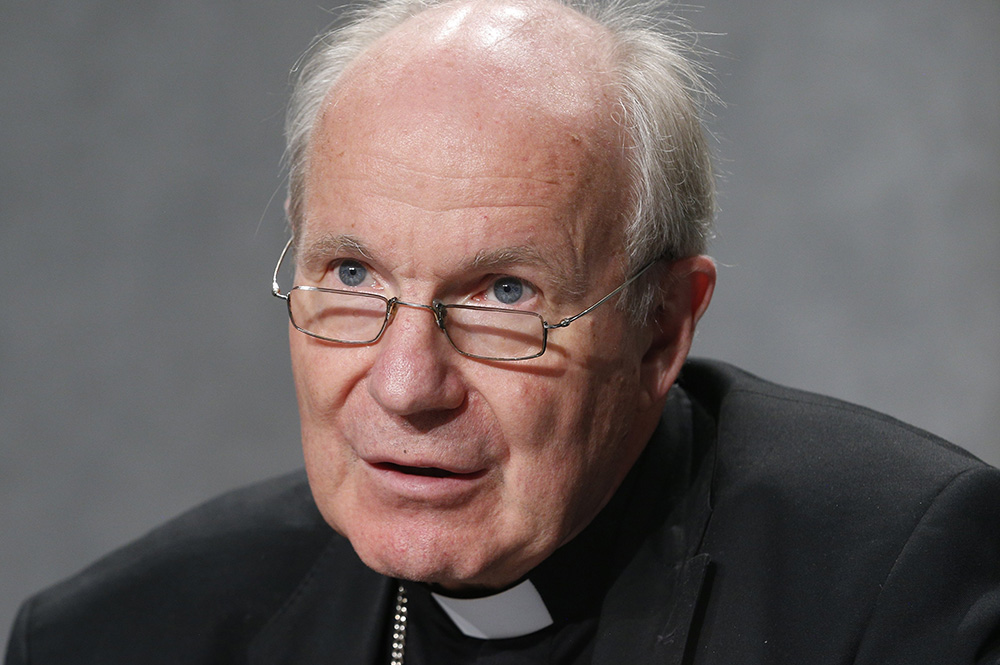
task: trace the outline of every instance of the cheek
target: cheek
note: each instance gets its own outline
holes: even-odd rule
[[[625,423],[630,421],[630,404],[634,404],[632,381],[622,372],[603,374],[600,381],[594,381],[592,374],[581,371],[578,376],[570,372],[550,381],[526,381],[516,387],[497,386],[497,399],[490,401],[495,413],[502,413],[509,456],[505,481],[512,491],[507,493],[508,500],[519,503],[518,512],[531,514],[565,533],[577,529],[579,521],[589,519],[604,501],[631,464],[627,451],[623,450],[628,433]],[[506,406],[497,408],[497,401],[502,399]]]
[[[355,492],[352,488],[352,469],[357,461],[343,436],[342,420],[350,415],[349,398],[364,374],[357,349],[343,349],[324,344],[291,328],[290,333],[290,354],[299,410],[303,456],[311,490],[317,506],[327,522],[340,533],[344,533],[352,510],[352,502],[348,500]]]
[[[292,370],[303,428],[316,424],[314,420],[327,420],[340,412],[351,392],[365,374],[367,349],[355,348],[338,348],[305,335],[291,327],[290,332],[290,350]]]
[[[575,358],[552,354],[552,361],[559,360],[561,365],[545,366],[540,362],[531,368],[536,371],[498,373],[492,369],[474,378],[475,387],[483,396],[497,422],[502,423],[512,455],[518,454],[527,457],[551,451],[556,454],[590,458],[612,438],[620,434],[620,423],[628,422],[636,404],[638,389],[638,363],[624,353],[616,352],[620,343],[617,339],[599,348],[613,352],[606,355],[595,353],[581,354]],[[572,341],[577,349],[590,347],[588,336],[595,334],[588,326],[581,326],[580,335]]]
[[[584,426],[584,413],[589,407],[584,403],[587,399],[572,382],[565,371],[550,375],[519,371],[505,368],[484,368],[470,379],[470,383],[481,398],[481,404],[489,411],[478,415],[489,419],[498,426],[502,434],[503,446],[510,465],[518,469],[529,468],[534,464],[549,468],[550,459],[566,454],[569,441],[578,441]]]

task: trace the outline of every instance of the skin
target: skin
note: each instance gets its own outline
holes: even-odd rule
[[[578,15],[545,3],[488,0],[455,4],[422,13],[387,35],[352,64],[330,96],[312,143],[295,283],[344,288],[339,267],[347,261],[365,268],[361,289],[417,303],[444,302],[495,305],[495,281],[511,276],[522,280],[524,295],[513,307],[540,312],[550,323],[581,311],[625,280],[621,221],[626,210],[622,140],[614,123],[604,33]],[[475,360],[455,353],[427,310],[400,307],[379,343],[355,348],[323,342],[290,328],[291,357],[299,403],[306,466],[316,503],[331,526],[349,539],[363,561],[382,574],[434,583],[453,590],[499,589],[511,585],[587,525],[611,497],[649,439],[715,283],[714,265],[705,257],[691,257],[662,270],[667,289],[650,325],[635,328],[610,302],[551,336],[544,356],[515,364]]]

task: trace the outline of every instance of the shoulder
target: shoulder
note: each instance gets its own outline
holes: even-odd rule
[[[814,491],[827,487],[848,487],[890,483],[886,490],[898,489],[904,493],[926,483],[939,486],[965,471],[990,468],[970,453],[936,436],[871,409],[832,398],[771,383],[737,368],[718,362],[695,360],[687,364],[682,375],[684,387],[715,419],[720,469],[726,481],[738,482],[742,476],[766,480],[769,474],[776,474],[786,482],[793,482],[796,477]]]
[[[206,662],[225,662],[219,644],[241,644],[284,603],[323,551],[343,540],[324,523],[315,507],[302,471],[224,494],[184,514],[114,552],[69,579],[33,597],[23,606],[10,648],[30,649],[33,662],[90,662],[90,656],[106,661],[112,653],[119,663],[130,657],[136,662],[201,662],[189,654],[206,653]]]
[[[684,367],[683,385],[688,394],[709,413],[715,424],[715,466],[712,493],[715,506],[741,512],[771,508],[789,520],[797,516],[813,526],[841,524],[859,533],[863,528],[904,530],[912,527],[934,501],[949,495],[945,490],[952,484],[978,479],[989,484],[998,472],[969,453],[936,436],[875,411],[835,399],[774,384],[722,363],[694,360]]]
[[[859,662],[972,662],[974,651],[1000,623],[1000,602],[996,595],[1000,573],[1000,472],[963,450],[931,434],[864,407],[770,383],[722,363],[695,360],[685,367],[682,384],[687,393],[710,414],[715,424],[712,514],[704,545],[717,567],[710,618],[720,636],[728,625],[741,627],[738,634],[725,636],[726,648],[785,654],[787,662],[807,662],[818,653],[856,653]]]

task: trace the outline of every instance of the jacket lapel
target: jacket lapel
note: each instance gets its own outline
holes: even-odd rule
[[[629,514],[636,516],[622,533],[621,571],[609,590],[602,607],[594,653],[593,665],[613,665],[624,663],[679,665],[684,661],[689,642],[693,643],[692,627],[703,596],[707,592],[711,561],[709,555],[699,552],[711,513],[711,486],[715,462],[714,420],[696,405],[677,387],[671,394],[659,426],[647,448],[638,490],[630,503]]]
[[[700,554],[666,570],[644,556],[636,558],[636,566],[620,578],[609,594],[600,620],[593,661],[594,665],[616,665],[622,663],[633,663],[679,665],[683,662],[691,627],[703,588],[710,562],[708,554]]]

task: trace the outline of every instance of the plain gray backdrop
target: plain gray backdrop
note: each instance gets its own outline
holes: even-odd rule
[[[281,124],[290,67],[315,33],[334,18],[311,2],[134,3],[118,0],[34,3],[14,0],[0,8],[0,211],[0,566],[0,633],[7,630],[20,599],[221,490],[300,466],[297,417],[288,361],[283,304],[269,296],[270,271],[284,240]],[[1000,462],[1000,45],[1000,4],[994,0],[840,0],[719,0],[684,15],[704,36],[717,92],[726,103],[710,118],[722,176],[715,257],[722,263],[716,298],[700,329],[694,353],[728,359],[765,377],[869,405],[950,439],[995,464]]]

